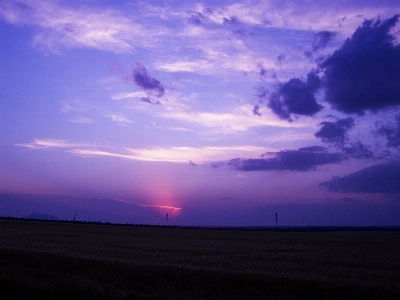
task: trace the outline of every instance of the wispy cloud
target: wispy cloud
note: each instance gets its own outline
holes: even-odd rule
[[[92,146],[88,144],[74,143],[72,143],[64,140],[52,139],[35,139],[33,142],[29,143],[21,143],[15,144],[15,145],[28,148],[31,149],[37,149],[56,148],[66,148],[81,147],[85,147]]]
[[[61,4],[55,1],[22,1],[18,2],[10,1],[2,2],[1,6],[0,13],[8,22],[18,24],[30,24],[37,25],[38,29],[34,37],[34,45],[38,46],[52,53],[58,53],[61,48],[65,48],[87,47],[120,53],[130,52],[134,49],[135,45],[144,43],[144,36],[148,40],[151,36],[146,28],[135,22],[134,19],[126,16],[121,12],[110,9],[97,10],[83,5],[69,5]]]
[[[83,157],[114,157],[123,159],[156,162],[163,162],[188,163],[192,162],[197,164],[202,163],[225,160],[231,157],[253,157],[272,149],[264,147],[252,146],[241,146],[197,147],[175,147],[129,148],[121,148],[117,149],[105,146],[101,146],[92,144],[74,143],[63,140],[44,139],[44,140],[36,139],[30,143],[20,143],[15,145],[19,146],[34,149],[66,148],[65,151],[72,154]]]
[[[144,207],[149,207],[161,209],[166,210],[171,210],[171,213],[174,215],[179,215],[181,213],[182,209],[183,208],[170,206],[160,205],[149,205],[139,204],[139,206]]]
[[[88,124],[94,123],[94,121],[92,119],[88,118],[81,117],[77,117],[77,118],[70,119],[69,122],[73,123]]]
[[[147,96],[147,93],[144,91],[138,91],[134,92],[131,92],[119,93],[113,96],[112,97],[113,100],[117,100],[130,99],[140,99]]]
[[[111,120],[121,125],[126,125],[130,123],[134,123],[132,121],[127,118],[124,117],[119,115],[113,114],[108,116],[112,119]]]
[[[163,113],[159,115],[166,118],[176,119],[204,126],[220,132],[229,133],[243,132],[255,127],[271,126],[278,127],[307,127],[310,125],[306,123],[294,123],[290,124],[281,120],[266,110],[262,112],[262,116],[257,116],[255,117],[252,111],[253,107],[249,105],[241,105],[231,111],[218,113],[200,112],[175,111]]]

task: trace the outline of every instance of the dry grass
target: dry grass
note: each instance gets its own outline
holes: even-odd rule
[[[227,299],[400,299],[400,232],[277,232],[142,227],[0,220],[0,298],[9,299]]]

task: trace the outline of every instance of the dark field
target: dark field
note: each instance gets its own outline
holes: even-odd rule
[[[400,299],[400,232],[355,231],[307,232],[284,232],[170,228],[145,227],[0,220],[0,299],[7,299]]]

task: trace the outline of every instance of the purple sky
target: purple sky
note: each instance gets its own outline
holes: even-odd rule
[[[26,216],[33,213],[47,213],[62,219],[72,219],[76,210],[78,220],[158,224],[166,224],[166,213],[172,225],[242,225],[273,226],[278,212],[280,225],[400,225],[400,33],[400,4],[396,1],[115,1],[7,1],[0,2],[0,216]]]

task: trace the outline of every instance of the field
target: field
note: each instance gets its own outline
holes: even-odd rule
[[[0,299],[7,299],[400,299],[400,232],[354,231],[307,232],[288,232],[198,229],[126,226],[8,220],[0,220]]]

